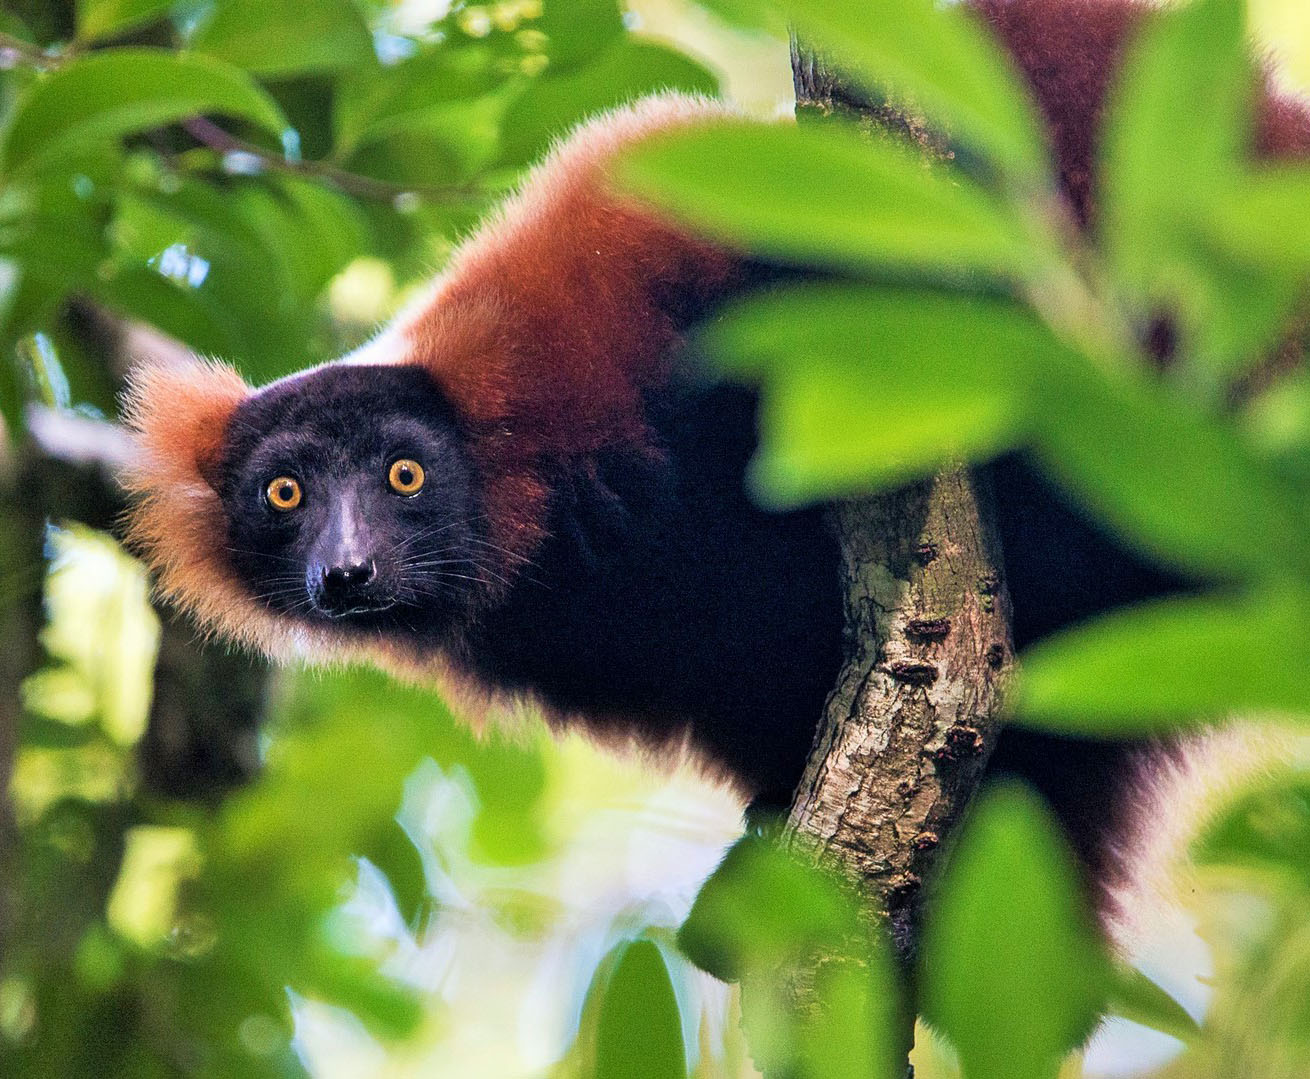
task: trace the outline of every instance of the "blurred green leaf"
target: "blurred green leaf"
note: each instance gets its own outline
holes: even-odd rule
[[[1098,733],[1142,732],[1172,724],[1218,719],[1234,712],[1257,709],[1303,712],[1310,710],[1310,596],[1296,585],[1283,582],[1246,597],[1178,599],[1153,603],[1102,617],[1033,646],[1024,653],[1017,709],[1023,722]]]
[[[699,0],[698,5],[717,15],[730,25],[748,30],[763,31],[777,37],[786,37],[788,30],[786,14],[782,11],[782,5],[772,0]]]
[[[1045,182],[1046,153],[1033,108],[1012,65],[979,18],[964,5],[935,3],[931,0],[780,0],[803,42],[830,53],[838,69],[869,87],[888,93],[892,100],[914,112],[920,109],[957,139],[981,152],[1025,186]]]
[[[1310,534],[1298,508],[1300,501],[1241,440],[1235,428],[1206,416],[1181,397],[1127,367],[1109,373],[1071,356],[1055,379],[1043,386],[1042,400],[1032,415],[1039,421],[1038,444],[1047,467],[1102,518],[1147,552],[1202,575],[1262,577],[1310,570]]]
[[[195,291],[171,281],[146,265],[129,265],[96,279],[90,289],[91,294],[113,311],[145,322],[184,343],[200,354],[217,357],[230,356],[240,348],[240,344]]]
[[[436,104],[418,111],[398,113],[362,131],[357,145],[344,159],[345,166],[352,171],[402,186],[411,185],[418,190],[468,182],[478,175],[497,154],[503,115],[508,104],[506,94],[489,94],[473,101]]]
[[[855,131],[832,126],[799,128],[723,121],[644,141],[620,163],[621,180],[694,226],[733,245],[767,255],[859,271],[915,270],[956,276],[972,272],[994,277],[1023,274],[1032,262],[1032,252],[999,203],[960,174],[927,165],[920,156],[889,141],[870,141]]]
[[[530,25],[547,35],[546,51],[552,68],[565,70],[587,62],[625,34],[620,4],[613,0],[544,0],[542,15]]]
[[[1149,266],[1160,238],[1141,231],[1143,213],[1155,217],[1170,207],[1196,212],[1195,195],[1213,194],[1192,185],[1223,184],[1245,157],[1250,131],[1253,73],[1245,41],[1245,4],[1240,0],[1195,0],[1179,8],[1154,13],[1129,49],[1106,123],[1104,207],[1111,245],[1134,265]],[[1177,184],[1188,183],[1190,199],[1177,199]],[[1182,117],[1204,115],[1203,124],[1180,122]]]
[[[1186,1043],[1194,1041],[1201,1032],[1198,1024],[1180,1003],[1138,969],[1115,964],[1109,1002],[1109,1011],[1113,1014],[1172,1036]]]
[[[95,53],[66,64],[33,85],[18,104],[0,147],[6,173],[27,172],[59,155],[80,149],[86,141],[115,139],[202,113],[239,116],[278,134],[286,124],[272,98],[240,71],[213,59],[147,48],[123,48]]]
[[[1070,854],[1054,820],[1038,798],[1021,786],[1011,785],[988,790],[973,809],[926,918],[920,971],[925,1017],[945,1033],[956,1048],[968,1079],[1054,1079],[1063,1056],[1087,1037],[1100,1015],[1111,980],[1110,962],[1091,924]]]
[[[557,76],[548,68],[546,74],[528,83],[506,112],[502,128],[501,164],[521,166],[541,156],[555,139],[565,136],[572,127],[597,113],[666,89],[715,95],[718,90],[718,79],[700,64],[681,53],[654,43],[624,36],[586,66]]]
[[[718,976],[743,982],[743,1020],[755,1062],[767,1074],[789,1075],[801,1079],[899,1079],[904,1069],[896,1050],[902,1008],[897,982],[884,941],[871,939],[869,924],[852,895],[834,879],[794,858],[768,837],[750,833],[735,844],[701,890],[678,936],[679,945],[694,962]],[[798,973],[811,990],[806,1007],[797,1008],[789,979]]]
[[[230,1012],[201,1009],[214,1034],[238,1060],[245,1053],[238,1029],[251,1012],[267,1017],[274,1038],[289,1038],[285,988],[350,1009],[380,1035],[391,1039],[409,1033],[419,1016],[412,989],[379,972],[381,958],[360,930],[335,915],[346,885],[354,876],[357,852],[384,853],[379,865],[399,866],[406,877],[414,872],[413,860],[384,854],[396,841],[394,820],[407,779],[426,757],[463,760],[477,785],[504,774],[520,785],[517,817],[502,816],[502,824],[540,842],[535,806],[542,785],[532,749],[491,742],[492,756],[483,762],[472,735],[456,726],[437,697],[399,686],[374,671],[322,677],[307,675],[289,677],[266,770],[258,782],[228,800],[199,836],[207,870],[189,897],[191,917],[209,921],[216,941],[187,974],[187,993],[212,994],[221,983],[232,995]]]
[[[87,40],[110,37],[143,23],[165,16],[175,5],[178,0],[78,0],[77,11],[77,34],[80,39]]]
[[[1179,313],[1183,320],[1184,361],[1193,364],[1192,374],[1214,394],[1224,372],[1250,355],[1287,315],[1296,282],[1263,281],[1270,268],[1216,256],[1215,245],[1227,242],[1215,214],[1244,190],[1241,178],[1252,141],[1254,72],[1245,37],[1245,4],[1240,0],[1195,0],[1179,9],[1153,14],[1128,53],[1107,117],[1100,210],[1111,265],[1122,285],[1147,318],[1161,308]],[[1206,116],[1204,125],[1179,122],[1187,115]],[[1212,238],[1209,251],[1199,240],[1203,233]]]
[[[356,5],[350,0],[218,0],[213,15],[191,36],[191,47],[261,76],[280,76],[312,70],[337,70],[374,62],[372,39]]]
[[[1239,792],[1196,840],[1192,848],[1193,857],[1202,865],[1242,868],[1262,873],[1271,873],[1304,889],[1310,888],[1310,779],[1302,772],[1290,772],[1262,777]]]
[[[262,238],[265,257],[275,258],[299,305],[305,305],[315,298],[334,275],[361,252],[367,238],[362,219],[350,199],[326,187],[296,178],[282,178],[274,183],[245,186],[227,196],[235,202],[235,212],[245,219],[251,232]]]
[[[1207,237],[1252,268],[1267,271],[1278,269],[1289,270],[1304,278],[1310,268],[1310,168],[1302,164],[1264,166],[1245,175],[1208,209],[1201,225]]]
[[[1067,352],[1037,320],[1010,302],[922,290],[828,285],[778,291],[734,308],[704,336],[706,346],[723,366],[765,384],[761,446],[753,470],[767,500],[784,504],[914,479],[950,459],[988,456],[1023,439],[1037,382],[1057,371]]]
[[[457,102],[469,109],[472,100],[499,87],[507,78],[497,67],[495,51],[478,43],[457,48],[441,45],[387,68],[375,62],[358,66],[342,75],[334,101],[333,113],[337,153],[347,154],[362,142],[420,125],[432,110],[445,110]]]
[[[668,967],[656,943],[644,939],[619,943],[600,966],[591,992],[600,994],[594,1041],[594,1065],[588,1074],[595,1079],[680,1079],[686,1075],[685,1054],[679,1009]]]

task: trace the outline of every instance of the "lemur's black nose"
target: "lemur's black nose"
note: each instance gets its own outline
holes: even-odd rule
[[[328,594],[348,592],[368,585],[375,575],[375,564],[371,560],[365,563],[329,567],[324,569],[324,589]]]
[[[322,567],[316,599],[320,608],[331,614],[341,614],[350,613],[370,603],[370,586],[376,575],[376,565],[371,561]]]

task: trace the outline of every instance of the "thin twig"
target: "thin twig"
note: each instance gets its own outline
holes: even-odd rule
[[[49,54],[39,46],[9,33],[0,32],[0,50],[6,50],[16,55],[17,58],[30,65],[42,68],[58,66],[64,60],[61,56]]]
[[[401,195],[414,195],[429,201],[476,201],[486,195],[480,189],[467,185],[451,185],[436,187],[418,187],[411,185],[400,185],[350,172],[323,161],[300,161],[269,152],[256,144],[235,136],[204,116],[195,116],[183,121],[182,125],[191,136],[204,145],[221,153],[239,153],[248,155],[262,167],[272,171],[307,177],[331,183],[348,193],[360,197],[390,201]]]

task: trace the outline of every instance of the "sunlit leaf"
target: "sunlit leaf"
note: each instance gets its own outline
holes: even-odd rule
[[[736,308],[704,337],[709,351],[721,364],[765,385],[761,449],[754,468],[763,494],[772,501],[786,503],[902,481],[925,474],[947,459],[987,457],[1024,437],[1037,380],[1057,376],[1065,350],[1039,322],[1011,303],[925,290],[818,286],[778,292]]]
[[[1310,887],[1310,779],[1303,773],[1291,772],[1263,778],[1247,788],[1211,822],[1193,845],[1193,853],[1200,864],[1243,868],[1277,875],[1304,888]]]
[[[699,63],[678,52],[655,43],[624,36],[584,66],[556,76],[549,71],[528,84],[508,108],[503,121],[501,159],[504,164],[520,165],[538,158],[556,138],[566,135],[573,126],[597,113],[663,90],[681,90],[714,95],[718,89],[718,79]]]
[[[765,1073],[795,1076],[799,1079],[899,1079],[904,1067],[896,1052],[901,1003],[889,955],[882,941],[870,939],[868,922],[849,893],[833,879],[799,862],[767,838],[750,835],[736,843],[701,891],[679,934],[679,944],[698,965],[743,983],[743,1021],[755,1060]],[[786,981],[798,972],[810,989],[811,1005],[799,1010]]]
[[[680,1079],[687,1074],[680,1015],[668,967],[658,947],[651,940],[639,940],[620,943],[602,965],[594,991],[601,993],[595,1033],[594,1068],[589,1074],[596,1079]]]
[[[915,269],[957,276],[970,271],[993,276],[1022,275],[1033,257],[1019,229],[1006,215],[1000,204],[962,175],[930,167],[919,155],[885,140],[868,140],[853,130],[719,122],[681,133],[648,139],[626,157],[618,171],[622,181],[710,235],[762,254],[855,270]]]
[[[372,40],[357,7],[349,0],[223,0],[191,38],[191,47],[259,75],[284,75],[308,71],[340,69],[373,61]]]
[[[1040,181],[1046,169],[1046,155],[1034,112],[1010,62],[980,20],[966,6],[922,0],[781,0],[781,5],[795,25],[802,41],[830,53],[841,72],[907,106],[911,114],[919,109],[958,140],[978,150],[1026,184]]]
[[[276,133],[285,128],[285,121],[270,96],[240,71],[214,59],[147,48],[125,48],[94,53],[59,68],[32,86],[19,102],[0,147],[6,173],[30,169],[62,153],[78,150],[88,141],[115,139],[202,113],[238,116]]]
[[[1310,534],[1298,508],[1299,501],[1239,438],[1236,429],[1207,417],[1178,395],[1126,368],[1110,374],[1073,359],[1058,379],[1045,386],[1042,401],[1032,415],[1039,422],[1038,443],[1048,467],[1104,520],[1153,555],[1202,574],[1263,576],[1310,569]]]
[[[1097,732],[1141,731],[1191,720],[1214,719],[1247,709],[1310,711],[1310,597],[1292,585],[1282,584],[1247,597],[1180,599],[1158,602],[1103,617],[1034,646],[1024,654],[1017,713],[1026,722]]]
[[[1111,975],[1109,961],[1090,923],[1070,854],[1053,819],[1037,797],[1018,785],[987,791],[972,813],[927,915],[921,965],[924,1015],[947,1035],[956,1048],[969,1079],[1054,1079],[1062,1057],[1090,1033],[1104,1003]]]
[[[1193,1041],[1200,1033],[1200,1027],[1183,1006],[1160,986],[1136,968],[1115,965],[1109,1000],[1109,1011],[1113,1014],[1187,1042]]]
[[[86,40],[111,37],[144,22],[160,18],[169,13],[178,0],[77,0],[77,32],[79,38]]]

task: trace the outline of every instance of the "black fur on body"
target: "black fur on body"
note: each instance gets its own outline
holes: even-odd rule
[[[632,734],[656,744],[683,736],[766,807],[787,805],[843,655],[839,556],[822,507],[775,514],[756,507],[745,492],[743,472],[756,443],[754,394],[743,387],[686,383],[663,389],[645,405],[664,452],[658,457],[618,452],[560,467],[552,486],[548,539],[507,588],[485,580],[487,541],[473,465],[462,451],[458,420],[426,373],[417,367],[335,365],[275,385],[243,403],[234,416],[221,468],[230,549],[251,590],[286,616],[448,652],[486,684],[531,693],[557,711],[585,717],[600,734]],[[991,465],[1019,646],[1123,603],[1162,594],[1182,583],[1139,561],[1070,505],[1018,454]],[[1105,838],[1115,836],[1135,767],[1135,746],[1009,730],[1003,736],[990,772],[1019,775],[1048,797],[1096,880],[1114,875]],[[376,570],[356,598],[363,611],[342,616],[315,586],[337,564],[372,563]],[[398,497],[386,487],[387,466],[399,456],[418,459],[428,474],[421,492]],[[293,474],[304,487],[304,504],[289,513],[270,508],[264,491],[274,476]],[[342,549],[342,513],[353,515],[353,547]]]

